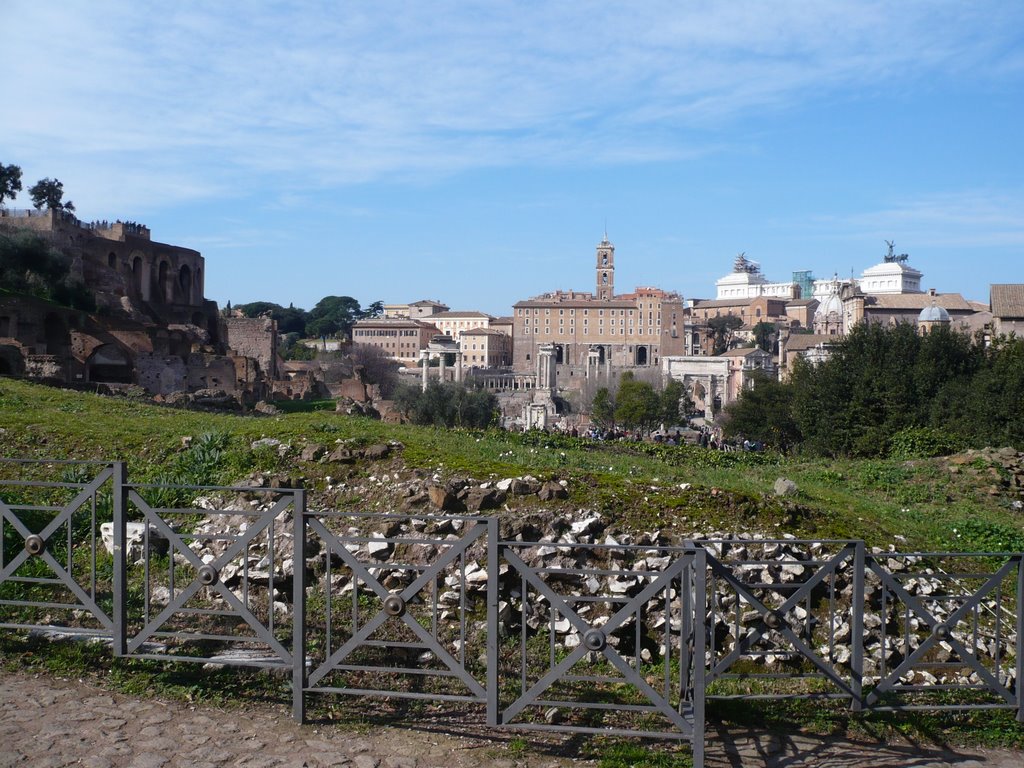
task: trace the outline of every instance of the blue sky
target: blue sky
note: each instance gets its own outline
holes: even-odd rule
[[[822,277],[855,274],[880,261],[889,239],[925,274],[924,285],[984,300],[991,282],[1024,282],[1024,3],[1002,0],[642,2],[195,2],[3,0],[5,74],[0,79],[0,162],[21,165],[27,186],[43,177],[59,177],[82,218],[146,222],[157,240],[199,249],[206,258],[206,295],[220,303],[266,300],[309,308],[324,295],[352,295],[364,304],[438,298],[454,308],[509,313],[512,303],[550,289],[592,289],[594,248],[606,230],[616,246],[617,290],[651,284],[706,298],[740,251],[761,263],[768,278],[781,281],[800,268]],[[12,206],[30,205],[24,192]]]

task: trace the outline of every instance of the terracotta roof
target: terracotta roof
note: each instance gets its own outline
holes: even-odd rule
[[[477,328],[469,330],[463,332],[462,336],[480,336],[484,335],[493,336],[506,336],[508,335],[496,329],[488,328]]]
[[[768,296],[757,296],[757,297],[730,299],[700,300],[695,300],[693,305],[695,309],[726,307],[747,306],[760,299],[764,299],[767,301],[775,301],[787,304],[791,301],[782,297]]]
[[[994,317],[1007,318],[1024,318],[1024,284],[992,284],[990,288],[991,310]]]
[[[393,327],[423,327],[436,328],[432,323],[420,320],[401,317],[381,317],[377,318],[362,319],[355,322],[352,327],[374,327],[378,326]]]
[[[929,293],[920,293],[918,294],[875,294],[866,296],[866,307],[893,310],[919,311],[932,305],[933,301],[939,306],[951,312],[970,312],[974,311],[970,303],[959,293],[934,294],[934,296]]]
[[[754,347],[744,347],[729,349],[717,356],[719,357],[745,357],[756,352],[764,352],[756,346]]]
[[[445,307],[446,310],[448,305],[432,300],[419,300],[408,305],[411,306],[426,306]]]
[[[785,341],[785,349],[787,352],[796,351],[803,351],[817,346],[821,344],[829,345],[838,342],[841,337],[832,335],[814,334],[793,334]]]

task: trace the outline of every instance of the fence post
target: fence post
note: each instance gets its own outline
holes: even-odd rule
[[[488,668],[485,684],[487,695],[487,724],[492,727],[498,726],[498,702],[499,690],[498,685],[499,617],[499,563],[498,550],[499,528],[497,518],[489,517],[487,521],[488,528],[487,539],[487,638],[486,651]]]
[[[1016,720],[1024,724],[1024,554],[1017,554],[1018,573],[1016,603],[1016,683],[1017,705]]]
[[[116,461],[111,464],[113,513],[113,616],[112,650],[115,657],[126,655],[127,635],[126,617],[127,609],[127,593],[126,508],[125,510],[127,476],[125,462]]]
[[[705,644],[708,632],[708,619],[706,585],[707,575],[706,550],[699,546],[694,553],[691,561],[696,589],[693,614],[694,645],[693,662],[694,669],[693,684],[693,731],[692,748],[694,768],[703,768],[705,747],[705,669],[707,662]]]
[[[863,540],[857,540],[854,546],[853,579],[853,591],[851,607],[851,688],[854,695],[850,705],[853,712],[862,711],[864,705],[863,686],[863,659],[864,643],[863,620],[866,609],[865,602],[865,581],[866,577],[865,544]],[[834,626],[831,631],[835,632]]]
[[[293,525],[293,613],[292,674],[293,718],[300,723],[305,722],[306,644],[306,608],[305,593],[306,587],[305,568],[307,548],[306,533],[306,495],[304,490],[295,490]]]

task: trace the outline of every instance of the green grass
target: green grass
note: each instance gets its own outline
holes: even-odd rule
[[[355,446],[391,441],[402,443],[401,457],[407,467],[485,480],[525,474],[569,479],[572,507],[594,509],[609,515],[622,529],[661,529],[685,533],[743,528],[761,534],[788,533],[804,537],[865,539],[870,546],[887,546],[902,535],[900,549],[962,549],[1019,544],[1024,534],[1020,516],[1010,509],[1008,496],[990,494],[981,480],[969,473],[948,475],[939,459],[862,461],[786,458],[768,454],[729,454],[682,446],[604,444],[556,435],[451,430],[388,424],[316,409],[270,417],[204,413],[164,408],[125,398],[108,398],[0,378],[0,456],[26,458],[120,459],[127,461],[131,480],[137,482],[176,480],[188,484],[231,483],[256,470],[306,476],[315,492],[319,480],[337,467],[298,461],[302,446],[314,442],[330,448],[341,442]],[[772,496],[772,485],[780,475],[796,481],[800,492],[795,498],[783,501]],[[249,445],[263,437],[277,438],[291,447],[282,455],[270,446],[252,450]],[[681,483],[692,484],[689,491],[678,490]]]
[[[716,531],[746,531],[767,535],[787,533],[806,538],[863,538],[869,546],[887,547],[895,542],[900,550],[963,551],[1024,548],[1024,523],[1010,507],[1011,492],[991,492],[999,474],[983,459],[953,475],[941,459],[852,461],[709,452],[690,447],[598,443],[556,435],[444,430],[387,424],[319,409],[318,403],[272,417],[205,413],[164,408],[127,398],[106,398],[0,378],[0,458],[125,460],[131,482],[178,482],[188,484],[231,484],[255,472],[302,479],[311,491],[310,506],[360,509],[366,500],[353,491],[325,494],[326,476],[351,478],[353,483],[380,470],[372,464],[343,465],[299,460],[303,446],[315,443],[331,449],[340,444],[353,447],[392,441],[402,444],[386,467],[486,480],[522,475],[568,480],[570,499],[549,505],[510,498],[511,513],[558,515],[581,509],[600,511],[615,529],[632,532],[658,530],[679,536]],[[0,635],[0,665],[31,666],[67,676],[99,672],[118,690],[224,702],[264,700],[288,706],[287,682],[238,669],[207,673],[197,666],[111,659],[106,648],[64,643],[44,650],[32,642]],[[903,734],[931,741],[1024,747],[1024,729],[1005,713],[850,716],[842,710],[796,703],[728,708],[716,703],[708,711],[713,718],[784,731],[798,726],[824,734],[865,730],[873,734]],[[687,749],[652,749],[634,742],[595,739],[591,756],[603,766],[688,766]],[[331,702],[328,707],[330,717],[355,722],[366,717],[357,704]],[[800,492],[791,499],[775,499],[771,488],[779,476],[796,481]],[[264,437],[280,440],[286,448],[250,446]],[[11,477],[14,468],[0,464],[0,477]],[[168,490],[167,506],[183,501]]]

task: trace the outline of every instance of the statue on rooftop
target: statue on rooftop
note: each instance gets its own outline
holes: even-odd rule
[[[896,255],[894,253],[894,241],[885,240],[888,247],[888,251],[884,258],[885,263],[906,263],[909,257],[907,253]]]
[[[745,256],[745,252],[741,252],[736,258],[734,265],[734,272],[739,273],[746,273],[755,274],[760,271],[760,267],[758,263],[748,260]]]

